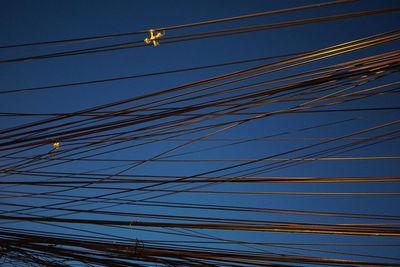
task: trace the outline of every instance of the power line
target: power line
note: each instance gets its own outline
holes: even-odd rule
[[[261,16],[283,13],[302,10],[313,8],[317,8],[339,4],[355,2],[360,0],[337,0],[339,1],[334,1],[322,3],[303,6],[292,8],[270,11],[239,16],[227,18],[213,20],[181,25],[159,28],[160,31],[165,30],[170,30],[174,29],[191,27],[217,23],[244,19]],[[59,40],[52,41],[40,42],[21,44],[8,45],[4,46],[0,46],[0,49],[9,48],[40,45],[53,44],[58,43],[97,40],[125,36],[141,34],[149,32],[146,30],[142,30],[142,31],[123,33],[106,35],[87,37]]]
[[[350,18],[354,17],[370,15],[389,12],[398,11],[400,10],[400,8],[388,8],[386,9],[360,12],[316,18],[292,21],[287,22],[253,26],[241,28],[199,33],[168,37],[163,38],[167,41],[163,41],[164,44],[180,42],[226,36],[236,34],[248,33],[257,31],[274,29],[284,27],[294,26],[333,20]],[[147,46],[140,40],[136,41],[128,42],[82,49],[66,51],[49,54],[45,54],[34,56],[4,60],[1,60],[0,63],[7,63],[27,61],[61,57],[87,54],[120,50],[125,49],[137,48]],[[170,39],[176,39],[174,40],[168,40]]]

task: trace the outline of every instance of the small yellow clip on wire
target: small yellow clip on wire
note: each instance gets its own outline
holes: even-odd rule
[[[147,44],[148,44],[152,43],[154,47],[155,46],[157,46],[160,44],[155,40],[158,39],[165,35],[166,34],[164,34],[160,32],[156,33],[156,30],[152,29],[150,31],[149,29],[150,37],[150,38],[143,39],[145,40],[143,41]]]
[[[53,145],[54,149],[59,149],[60,145],[60,143],[58,142],[54,142]]]

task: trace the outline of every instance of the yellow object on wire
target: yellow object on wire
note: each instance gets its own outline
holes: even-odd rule
[[[54,142],[53,145],[54,149],[59,149],[60,143],[58,142]]]
[[[160,44],[155,40],[159,38],[160,38],[165,35],[166,34],[164,34],[160,32],[156,33],[156,30],[152,29],[148,31],[150,32],[150,38],[148,38],[144,39],[144,42],[148,44],[152,43],[154,47],[155,46],[157,46]]]

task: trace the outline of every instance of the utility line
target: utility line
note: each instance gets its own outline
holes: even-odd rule
[[[284,27],[294,26],[340,19],[344,19],[361,16],[370,15],[388,12],[399,11],[400,8],[390,8],[386,9],[361,12],[317,18],[302,20],[271,24],[263,25],[259,25],[241,28],[210,32],[185,35],[169,37],[164,38],[166,41],[160,42],[164,44],[180,42],[226,36],[236,34],[248,33],[257,31],[274,29]],[[19,62],[52,58],[78,55],[113,51],[125,49],[137,48],[147,46],[142,40],[130,42],[115,44],[76,50],[67,51],[49,54],[44,54],[35,56],[11,59],[5,60],[1,60],[0,63],[6,63]],[[193,36],[191,37],[185,38],[185,36]],[[176,39],[172,40],[168,41],[170,39]]]
[[[334,1],[322,3],[303,6],[292,8],[270,11],[233,17],[213,20],[181,25],[159,28],[160,31],[165,30],[170,30],[174,29],[191,27],[210,24],[236,20],[244,19],[261,16],[297,11],[313,8],[317,8],[339,4],[355,2],[360,0],[340,0],[338,1]],[[147,33],[149,30],[145,30],[141,31],[116,34],[104,35],[97,36],[68,39],[52,41],[31,43],[0,46],[0,49],[9,48],[40,45],[59,43],[80,41],[97,40],[132,35]]]

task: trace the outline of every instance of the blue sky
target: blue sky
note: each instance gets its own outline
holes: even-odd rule
[[[214,134],[220,127],[174,137],[170,134],[146,138],[172,138],[147,144],[145,138],[116,143],[108,141],[109,148],[101,148],[80,137],[68,141],[59,136],[60,147],[52,157],[37,163],[35,171],[96,174],[157,175],[176,177],[188,177],[201,175],[228,176],[251,175],[253,167],[259,167],[257,177],[391,177],[398,175],[398,125],[394,124],[350,137],[363,138],[389,134],[391,140],[326,156],[343,159],[310,161],[280,169],[268,169],[272,161],[263,161],[213,173],[217,170],[244,162],[240,160],[305,158],[308,154],[349,144],[358,140],[339,140],[291,153],[284,152],[321,142],[322,138],[335,138],[398,120],[398,109],[386,110],[279,114],[251,120],[231,128]],[[148,46],[97,53],[0,64],[1,82],[0,92],[130,76],[311,51],[399,29],[398,11],[375,15],[175,43],[162,43],[158,47]],[[257,0],[175,1],[41,1],[3,1],[1,14],[0,42],[1,46],[143,31],[324,2],[320,1],[265,1]],[[149,196],[151,201],[160,201],[193,204],[239,206],[255,208],[374,214],[395,216],[399,215],[398,195],[307,195],[273,194],[277,192],[342,193],[399,193],[398,182],[365,182],[361,183],[216,183],[196,190],[243,192],[242,194],[182,193],[161,196],[159,191],[138,195],[135,191],[111,196],[139,201],[133,205],[117,205],[107,208],[96,202],[77,207],[85,209],[98,208],[109,211],[273,221],[289,221],[306,223],[385,223],[389,221],[267,213],[235,212],[230,211],[136,205]],[[53,114],[74,112],[152,93],[272,62],[275,59],[169,74],[74,86],[0,94],[1,129],[5,129],[48,118],[53,116],[4,116],[7,113]],[[366,0],[344,4],[188,28],[165,30],[165,37],[258,25],[394,7],[398,6],[398,1],[378,1]],[[397,237],[383,237],[297,233],[206,230],[196,230],[201,233],[232,240],[249,242],[398,244]],[[381,259],[277,247],[253,245],[249,247],[227,244],[202,244],[206,247],[248,250],[354,260],[400,261],[394,257],[400,254],[399,246],[303,246],[303,248],[322,249],[388,257]],[[278,78],[398,50],[399,40],[275,72],[210,90],[214,92]],[[150,34],[143,33],[115,38],[1,49],[1,61],[123,42],[141,41]],[[81,224],[73,227],[140,240],[185,241],[203,241],[208,239],[178,236],[176,230],[188,232],[182,229],[148,228],[117,228]],[[8,187],[3,185],[3,202],[38,206],[56,203],[41,196],[10,197],[12,190],[29,194],[52,191],[60,188],[23,185]],[[399,98],[397,93],[377,95],[350,102],[315,109],[345,109],[398,108]],[[75,234],[81,232],[33,222],[4,222],[1,227]],[[28,160],[41,155],[50,155],[51,141],[15,155],[28,158],[19,171],[34,171]],[[261,104],[244,112],[263,114],[292,107],[303,102],[296,101]],[[122,130],[143,133],[140,127],[157,127],[179,116],[150,121],[100,133],[105,134],[120,134]],[[194,99],[162,106],[171,109],[217,100],[223,96],[233,96],[243,91],[202,98],[199,92]],[[116,192],[87,186],[64,193],[78,197],[95,199],[105,193]],[[395,71],[347,92],[356,91],[398,82],[399,75]],[[63,218],[145,221],[151,219],[77,213]],[[6,175],[8,169],[2,165],[3,181],[43,181],[47,178],[24,175]],[[253,114],[220,116],[194,125],[201,126],[247,118]],[[156,96],[101,110],[108,112],[126,108],[132,109],[162,97]],[[63,162],[63,156],[95,159],[138,160],[134,162],[79,161]],[[28,215],[55,217],[65,212],[45,209],[30,209]],[[18,208],[2,204],[3,215],[15,215]],[[111,186],[133,189],[147,184],[124,183]],[[160,161],[145,162],[134,168],[135,163],[163,154]],[[1,151],[4,164],[13,161],[5,156],[14,150]],[[314,93],[311,97],[322,97],[341,88],[326,92]],[[52,126],[75,120],[67,118],[47,125]],[[203,139],[178,148],[184,142],[197,138]],[[97,156],[93,154],[119,148],[123,149]],[[357,157],[387,157],[383,159],[353,159]],[[398,89],[396,84],[376,90]],[[177,135],[189,126],[178,127]],[[79,127],[90,125],[90,121],[83,121]],[[169,185],[162,185],[155,188],[167,190]],[[170,232],[166,234],[146,230],[158,230]],[[76,147],[88,145],[88,151]],[[61,203],[54,207],[72,207]],[[70,154],[69,149],[75,149],[76,155]],[[180,92],[173,92],[167,96],[176,96]],[[259,89],[249,88],[247,92],[254,92]],[[141,116],[149,111],[137,111]]]

